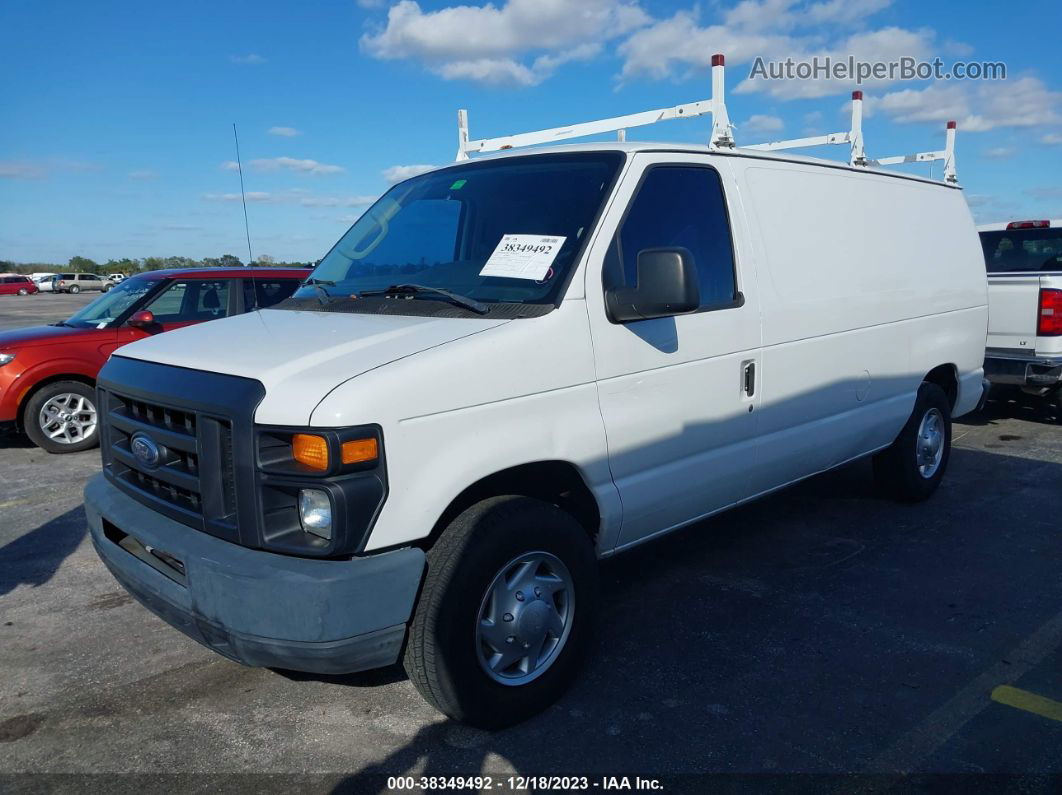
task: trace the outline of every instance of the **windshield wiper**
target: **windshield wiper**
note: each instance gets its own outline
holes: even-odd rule
[[[479,314],[485,314],[489,312],[488,306],[472,298],[449,291],[445,289],[415,284],[395,284],[381,290],[362,291],[360,296],[374,296],[403,295],[413,298],[423,295],[438,296],[452,304]]]
[[[302,284],[314,287],[319,293],[318,299],[322,306],[333,301],[333,297],[324,288],[324,286],[336,286],[336,282],[332,280],[311,278],[307,278]]]
[[[77,327],[65,321],[59,321],[50,325],[58,327],[62,327],[77,328]]]

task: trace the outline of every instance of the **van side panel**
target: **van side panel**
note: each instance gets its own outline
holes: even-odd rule
[[[979,380],[987,320],[984,270],[977,235],[960,191],[916,181],[798,164],[745,162],[742,182],[756,242],[763,323],[763,402],[759,418],[763,488],[772,488],[890,444],[909,415],[922,377],[936,365],[954,364],[965,381]]]

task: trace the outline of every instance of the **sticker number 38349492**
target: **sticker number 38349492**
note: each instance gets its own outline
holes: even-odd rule
[[[480,271],[480,276],[491,276],[540,281],[545,278],[554,260],[564,244],[566,237],[519,234],[503,235],[497,246]]]

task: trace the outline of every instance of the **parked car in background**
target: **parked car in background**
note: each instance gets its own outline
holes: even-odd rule
[[[1005,222],[980,226],[979,231],[988,274],[989,324],[984,374],[993,385],[1019,388],[1024,392],[1051,400],[1062,410],[1062,219]]]
[[[38,272],[30,274],[30,278],[35,282],[40,292],[51,292],[53,289],[53,279],[59,274],[53,273]]]
[[[39,292],[39,288],[36,284],[29,276],[17,274],[8,274],[0,276],[0,295],[27,295]]]
[[[112,273],[107,275],[107,278],[111,281],[117,283],[122,281],[126,278],[126,274],[122,273]]]
[[[77,273],[64,273],[57,276],[53,281],[53,292],[74,294],[92,290],[106,292],[113,287],[114,283],[95,274]]]
[[[23,430],[36,445],[52,453],[76,452],[96,445],[99,416],[95,393],[95,377],[111,353],[125,344],[173,329],[273,305],[291,294],[306,275],[302,270],[271,268],[237,268],[229,269],[187,269],[151,272],[128,278],[66,320],[53,325],[0,332],[0,423]]]
[[[598,599],[598,560],[856,458],[874,456],[874,472],[887,493],[910,503],[931,497],[948,469],[952,418],[973,410],[980,400],[987,314],[985,276],[974,225],[961,190],[949,183],[795,156],[674,144],[601,143],[496,155],[429,172],[392,186],[342,237],[294,296],[273,309],[143,341],[118,352],[100,372],[103,472],[87,484],[85,506],[95,548],[120,583],[159,615],[206,646],[246,664],[335,674],[403,662],[413,684],[430,703],[451,717],[491,729],[521,721],[558,698],[584,663]]]

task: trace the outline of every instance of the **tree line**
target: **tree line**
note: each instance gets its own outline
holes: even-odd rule
[[[110,259],[103,263],[99,263],[87,257],[79,256],[71,257],[66,264],[46,263],[21,263],[0,259],[0,273],[51,273],[68,272],[91,273],[103,275],[117,273],[128,275],[146,271],[175,268],[218,267],[241,267],[245,263],[238,257],[231,254],[225,254],[220,257],[211,257],[196,259],[181,256]],[[253,264],[260,266],[290,267],[313,266],[315,262],[288,262],[278,261],[270,255],[259,255]]]

